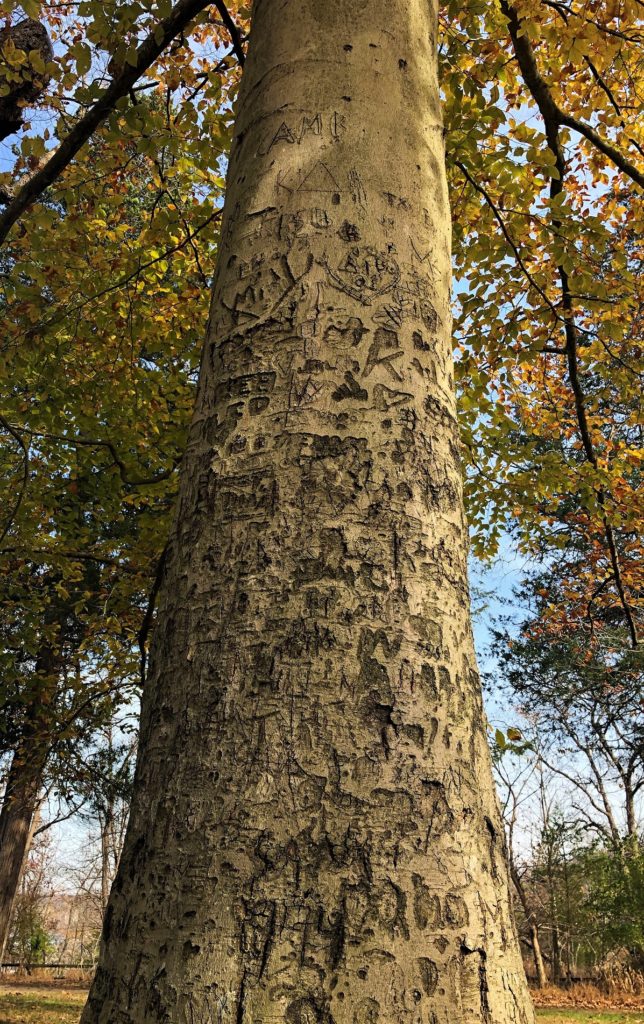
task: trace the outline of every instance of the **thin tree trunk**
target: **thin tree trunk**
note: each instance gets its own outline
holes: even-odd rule
[[[561,986],[562,980],[562,971],[561,956],[559,934],[559,927],[557,922],[553,917],[552,932],[552,980],[555,985]]]
[[[211,320],[146,689],[134,801],[125,847],[105,920],[101,960],[82,1020],[86,1024],[278,1024],[398,1024],[529,1021],[532,1014],[511,916],[507,875],[471,638],[450,335],[450,228],[436,68],[436,12],[427,0],[256,0],[251,44],[240,97]]]
[[[632,785],[632,778],[627,777],[624,786],[624,803],[626,815],[626,845],[629,853],[637,849],[639,837],[636,804],[636,792]]]
[[[113,802],[108,799],[103,809],[103,814],[99,817],[101,850],[101,911],[104,916],[107,908],[112,875],[112,865],[115,860],[114,849],[113,825],[114,819]]]
[[[572,911],[568,863],[565,848],[562,850],[563,862],[563,871],[564,889],[566,904],[566,923],[565,950],[566,972],[566,983],[570,984],[572,976],[572,964],[571,960],[572,950],[572,938],[573,930]]]
[[[530,938],[535,966],[537,983],[537,987],[541,989],[547,985],[547,976],[543,959],[540,942],[538,924],[534,913],[529,920]]]
[[[536,914],[530,906],[523,882],[510,852],[509,859],[510,874],[521,903],[526,920],[528,925],[538,988],[544,988],[548,982],[540,944],[538,922]]]
[[[549,873],[550,895],[551,937],[552,980],[555,985],[560,986],[562,981],[562,970],[560,940],[557,903],[554,878],[551,870]]]

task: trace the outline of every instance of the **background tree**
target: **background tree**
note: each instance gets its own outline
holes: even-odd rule
[[[52,877],[53,853],[49,837],[42,833],[31,846],[29,854],[25,861],[15,901],[12,925],[7,944],[6,959],[29,971],[34,967],[45,962],[56,951],[49,923],[49,910],[53,895],[53,882]]]
[[[507,838],[507,852],[509,872],[523,914],[518,919],[520,939],[529,945],[533,959],[537,988],[543,988],[547,983],[547,975],[542,948],[541,933],[543,918],[533,900],[531,891],[526,882],[526,866],[522,864],[517,833],[523,823],[521,813],[522,805],[533,796],[538,763],[535,759],[523,757],[519,766],[513,765],[513,769],[508,770],[508,751],[517,749],[515,745],[507,743],[504,734],[498,735],[492,746],[495,775],[501,791],[501,810]]]
[[[97,888],[100,898],[99,910],[101,919],[106,911],[110,888],[115,878],[125,836],[131,796],[136,748],[130,723],[126,722],[127,731],[123,733],[111,723],[104,731],[98,743],[93,743],[84,764],[84,770],[74,790],[84,798],[80,817],[90,825],[90,837],[97,849],[93,882],[89,889]]]
[[[643,684],[641,654],[630,647],[623,631],[606,622],[602,627],[569,629],[553,634],[549,614],[551,606],[565,603],[565,597],[559,593],[554,573],[533,576],[516,596],[524,605],[530,600],[532,615],[521,623],[520,632],[497,631],[493,648],[508,694],[518,708],[525,707],[543,723],[549,738],[548,746],[541,744],[541,759],[573,787],[573,807],[582,822],[616,850],[636,844],[639,835],[638,798],[644,789],[644,717],[641,697]]]
[[[642,839],[635,833],[629,832],[623,791],[608,771],[599,784],[591,770],[587,754],[569,743],[567,729],[554,726],[553,711],[531,699],[531,713],[521,718],[520,709],[509,713],[524,726],[521,742],[496,744],[495,764],[510,846],[511,873],[519,895],[518,926],[534,956],[532,940],[535,925],[548,979],[557,984],[591,976],[605,987],[641,985],[642,953],[640,922],[642,915]],[[575,728],[592,733],[593,719],[582,719],[577,708]],[[642,800],[638,793],[635,800],[636,823],[641,822]],[[602,756],[601,746],[593,757],[593,737],[588,742],[591,761]]]

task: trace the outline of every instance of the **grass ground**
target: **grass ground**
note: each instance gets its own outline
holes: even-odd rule
[[[644,1024],[644,1011],[610,1011],[583,1009],[576,1009],[568,1007],[560,1009],[549,1007],[537,1009],[537,1024]]]
[[[58,988],[42,985],[1,984],[0,989],[0,1024],[78,1024],[80,1013],[86,997],[86,991],[81,988]],[[537,1024],[644,1024],[644,1010],[619,1010],[562,1008],[550,1007],[537,1009]]]
[[[36,987],[16,985],[0,985],[0,1024],[78,1024],[81,1010],[86,998],[86,991],[82,989],[68,989],[40,986]]]

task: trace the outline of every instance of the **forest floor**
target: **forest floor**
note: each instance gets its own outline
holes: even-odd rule
[[[549,985],[540,990],[532,989],[531,992],[539,1017],[550,1024],[563,1019],[573,1021],[582,1019],[577,1014],[582,1014],[585,1021],[592,1022],[593,1014],[605,1017],[607,1024],[615,1017],[626,1014],[626,1019],[633,1021],[633,1017],[644,1021],[644,992],[635,993],[624,988],[617,989],[609,994],[598,988],[595,984],[588,982],[580,982],[565,988]]]
[[[81,1010],[86,998],[86,988],[37,983],[33,984],[13,983],[1,983],[0,988],[0,1024],[78,1024]],[[644,1024],[644,1002],[638,1007],[624,1007],[620,1005],[594,1007],[564,1006],[559,1007],[552,1005],[537,1008],[537,1024]]]
[[[81,1011],[87,996],[87,991],[83,988],[63,988],[47,985],[0,984],[0,1024],[78,1024]]]

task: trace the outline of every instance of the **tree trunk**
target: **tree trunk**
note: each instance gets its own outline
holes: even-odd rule
[[[555,892],[555,885],[552,872],[549,877],[550,885],[550,906],[551,928],[551,944],[552,980],[555,985],[560,986],[562,982],[562,969],[560,939],[557,902]]]
[[[36,658],[33,695],[26,707],[20,737],[15,747],[5,789],[0,817],[0,965],[3,959],[10,928],[12,909],[24,864],[32,842],[34,817],[37,809],[51,743],[51,725],[48,720],[50,704],[57,679],[55,672],[57,656],[50,643],[43,643]]]
[[[537,985],[539,989],[546,987],[547,983],[547,976],[540,944],[538,924],[534,913],[529,920],[530,938],[533,954],[533,958],[535,966]]]
[[[559,927],[557,922],[553,917],[551,950],[552,956],[552,980],[554,985],[561,986],[562,982],[562,972],[561,955],[559,933]]]
[[[29,55],[35,51],[40,65],[49,62],[53,59],[53,48],[46,28],[39,21],[27,17],[14,25],[6,24],[0,32],[0,86],[2,90],[0,97],[0,141],[17,132],[21,128],[26,107],[34,103],[45,89],[51,77],[49,72],[35,70],[33,59]],[[26,56],[24,61],[20,62],[7,56],[6,45],[8,41]]]
[[[109,830],[111,826],[109,817],[106,813],[106,817],[99,820],[100,830],[101,854],[101,905],[102,915],[106,912],[108,902],[110,882],[110,841]]]
[[[529,930],[530,938],[530,943],[532,950],[538,988],[544,988],[548,982],[540,943],[538,922],[536,914],[530,906],[523,882],[515,863],[510,849],[508,858],[510,874],[521,903]]]
[[[630,854],[633,850],[637,850],[639,838],[639,833],[636,804],[636,797],[637,791],[632,784],[632,776],[628,774],[624,783],[624,801],[626,817],[626,842],[627,852]]]
[[[44,759],[39,749],[31,750],[24,743],[14,753],[7,781],[2,809],[0,813],[0,965],[3,960],[10,927],[12,910],[22,871],[31,843],[33,832],[32,826],[39,802],[44,764]]]
[[[508,882],[471,638],[450,335],[450,227],[436,67],[436,13],[425,0],[255,0],[252,38],[239,103],[211,320],[145,694],[135,795],[125,848],[105,920],[101,960],[82,1021],[86,1024],[270,1024],[446,1024],[449,1020],[526,1022],[532,1015],[510,911]]]

